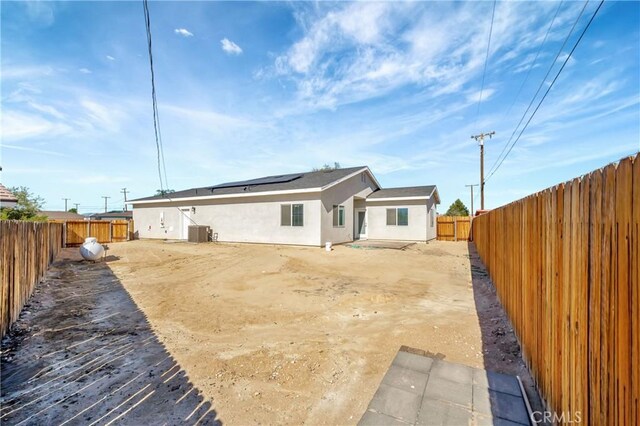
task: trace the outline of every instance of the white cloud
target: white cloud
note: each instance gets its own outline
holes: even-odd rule
[[[290,79],[296,85],[298,101],[312,109],[323,108],[333,109],[339,105],[354,103],[381,96],[408,85],[414,85],[420,90],[427,90],[434,97],[458,92],[469,93],[479,90],[479,87],[468,87],[482,72],[487,48],[488,22],[477,17],[491,14],[490,6],[483,2],[471,2],[457,5],[438,3],[358,3],[314,6],[298,12],[297,19],[304,34],[284,52],[275,59],[273,68],[276,75]],[[515,4],[502,2],[497,6],[493,32],[490,60],[504,58],[509,65],[538,45],[547,28],[543,24],[551,13],[555,12],[554,6],[522,3]],[[566,19],[564,12],[559,14],[558,23]],[[270,75],[268,69],[260,75]],[[555,39],[555,31],[548,38]]]
[[[106,59],[110,60],[111,61],[115,61],[115,58],[113,56],[107,55],[106,54]]]
[[[1,121],[2,125],[2,129],[0,133],[2,140],[7,141],[41,137],[48,137],[66,134],[72,129],[69,126],[56,120],[50,120],[38,115],[4,110]]]
[[[225,38],[220,41],[221,42],[221,46],[224,51],[230,54],[234,54],[238,55],[242,53],[243,52],[242,48],[232,41],[226,38]]]
[[[78,71],[81,73],[86,74],[90,74],[93,72],[87,68],[81,68]]]
[[[193,35],[193,33],[184,28],[179,28],[174,30],[175,33],[184,37],[192,37]]]

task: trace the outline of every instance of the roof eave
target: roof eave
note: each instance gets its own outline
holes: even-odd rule
[[[216,199],[238,198],[268,196],[273,195],[283,195],[307,193],[321,192],[324,188],[310,188],[306,189],[290,190],[270,191],[266,191],[254,193],[238,193],[203,196],[173,198],[167,197],[159,199],[142,200],[138,201],[135,200],[129,201],[126,204],[134,205],[139,204],[166,203],[188,201],[194,201]]]
[[[368,198],[367,197],[366,202],[377,202],[398,201],[409,201],[422,200],[426,200],[430,199],[430,196],[401,196],[397,197],[392,197]]]

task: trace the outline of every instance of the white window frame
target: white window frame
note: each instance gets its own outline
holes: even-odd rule
[[[297,227],[304,227],[304,204],[300,203],[286,203],[284,204],[280,204],[280,226]],[[294,207],[296,207],[299,206],[301,210],[301,215],[302,223],[298,224],[294,224]],[[288,206],[289,210],[289,224],[283,224],[282,221],[283,216],[282,215],[282,210],[283,206]]]
[[[336,228],[343,228],[345,227],[346,219],[346,215],[345,206],[343,205],[333,205],[332,215],[333,227]],[[335,220],[334,220],[337,216],[337,224]],[[340,219],[342,219],[342,223],[340,223]],[[342,213],[342,216],[339,214]]]
[[[385,212],[386,214],[386,225],[389,226],[408,226],[409,224],[409,208],[407,207],[398,207],[394,208],[386,208]],[[405,224],[399,224],[399,216],[398,211],[401,209],[405,209],[407,212],[407,223]],[[395,223],[391,224],[388,223],[388,211],[390,210],[395,210]]]

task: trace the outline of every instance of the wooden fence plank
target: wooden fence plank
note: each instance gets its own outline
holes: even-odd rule
[[[575,423],[578,412],[583,424],[638,425],[640,420],[640,159],[637,155],[584,176],[514,202],[474,218],[472,229],[474,243],[485,264],[521,344],[524,357],[548,406],[564,419],[559,423]]]
[[[10,326],[18,317],[22,308],[33,292],[37,284],[41,281],[45,274],[48,266],[55,258],[62,246],[62,223],[42,223],[18,221],[0,221],[0,277],[1,281],[0,302],[0,333],[3,337]]]
[[[469,241],[471,229],[471,218],[467,216],[438,216],[436,223],[437,233],[437,239],[443,241]]]

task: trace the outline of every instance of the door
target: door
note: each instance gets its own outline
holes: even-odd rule
[[[188,239],[188,228],[191,223],[190,216],[191,209],[189,208],[180,208],[180,215],[182,223],[182,226],[181,239],[186,240]]]
[[[358,239],[366,238],[367,236],[366,221],[366,211],[364,210],[361,210],[357,211],[357,230],[356,234]]]

